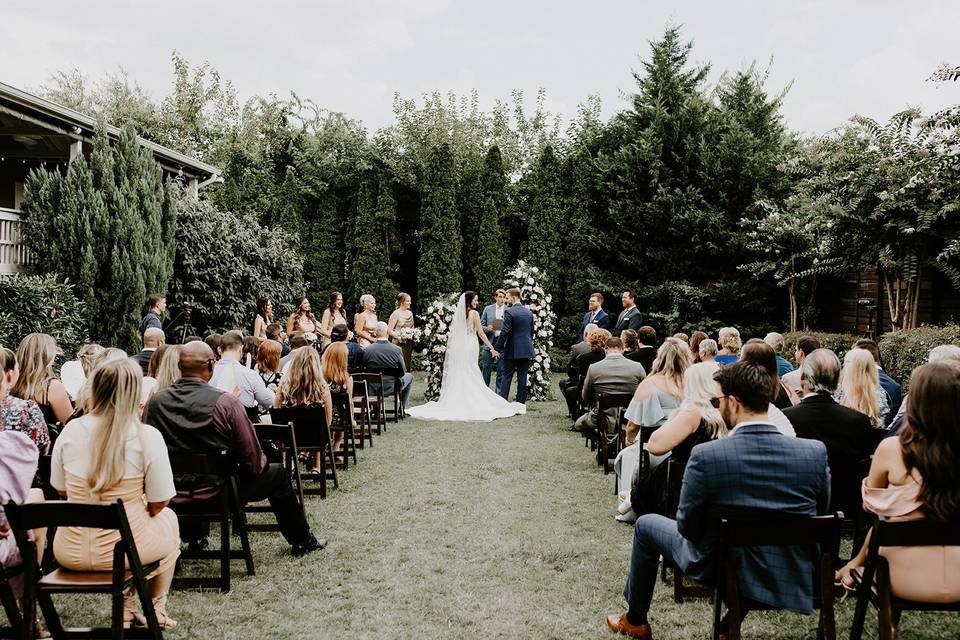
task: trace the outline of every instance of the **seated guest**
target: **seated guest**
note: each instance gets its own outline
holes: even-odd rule
[[[588,324],[583,331],[585,339],[574,344],[571,348],[567,366],[567,378],[560,381],[559,387],[566,400],[568,408],[568,417],[576,420],[578,404],[578,391],[580,384],[578,360],[580,356],[590,352],[589,336],[599,328],[594,324]]]
[[[284,343],[287,337],[280,324],[276,323],[269,323],[266,328],[266,338],[278,342],[281,346],[281,358],[285,357],[290,352],[290,348]]]
[[[715,340],[707,338],[708,339],[701,340],[698,346],[698,351],[697,355],[700,362],[716,362],[716,357],[718,353],[718,346]]]
[[[180,346],[179,366],[182,377],[171,386],[157,393],[147,406],[143,420],[159,429],[171,453],[182,452],[216,454],[224,450],[230,451],[237,461],[240,499],[245,503],[268,499],[284,538],[293,546],[293,554],[300,555],[324,548],[326,542],[317,540],[312,534],[292,487],[290,478],[281,463],[267,463],[253,427],[240,401],[230,393],[225,393],[207,383],[213,375],[214,354],[205,343],[195,342]]]
[[[718,344],[721,349],[716,357],[716,361],[721,364],[729,364],[739,360],[742,343],[739,331],[734,327],[725,327],[720,329],[718,336]]]
[[[24,400],[10,395],[10,390],[16,383],[19,373],[16,357],[13,351],[4,347],[0,347],[0,414],[0,432],[20,432],[27,436],[41,453],[46,453],[50,440],[48,428],[42,412],[34,400]]]
[[[695,364],[701,362],[699,346],[705,340],[709,339],[709,336],[705,333],[701,331],[694,331],[690,336],[689,344],[692,356],[692,363]]]
[[[672,412],[668,420],[658,429],[652,433],[647,444],[647,450],[651,455],[668,456],[673,460],[686,463],[694,446],[725,435],[727,431],[725,422],[713,403],[722,393],[713,376],[718,369],[717,363],[699,363],[686,368],[683,381],[683,400],[679,408]],[[621,521],[634,521],[638,514],[657,513],[669,516],[667,498],[667,475],[668,465],[660,464],[647,478],[634,482],[631,488],[620,492],[621,504],[619,508]]]
[[[927,362],[931,363],[949,360],[960,362],[960,347],[950,344],[946,344],[935,347],[929,352]],[[910,394],[905,394],[896,415],[890,425],[890,429],[887,433],[887,437],[892,437],[898,435],[903,424],[907,405],[908,395]]]
[[[276,392],[281,379],[281,344],[271,339],[266,339],[259,347],[257,354],[256,364],[256,369],[263,381],[267,389]]]
[[[938,522],[957,522],[960,517],[960,469],[954,456],[960,449],[960,364],[952,360],[921,365],[911,375],[906,422],[898,438],[884,438],[874,454],[869,474],[862,485],[864,507],[867,511],[891,520],[909,520],[928,519]],[[929,546],[925,547],[887,547],[879,550],[888,563],[892,592],[895,597],[923,602],[954,603],[960,600],[960,546]],[[848,588],[854,587],[849,572],[865,563],[868,544],[864,544],[859,554],[837,573],[837,578]]]
[[[621,332],[620,337],[624,345],[624,357],[635,361],[636,353],[639,347],[639,340],[637,332],[631,329],[628,329]]]
[[[637,350],[635,359],[643,365],[645,370],[650,373],[657,355],[657,347],[656,349],[657,336],[656,331],[653,327],[644,325],[637,330],[639,345]]]
[[[803,394],[800,378],[800,368],[806,356],[822,346],[818,340],[811,336],[801,336],[797,342],[794,354],[794,358],[798,364],[798,368],[781,377],[782,382],[799,395]]]
[[[677,339],[684,343],[689,347],[689,336],[685,333],[679,332],[671,336]]]
[[[92,370],[94,360],[105,349],[101,345],[93,343],[83,344],[78,352],[76,360],[65,362],[60,371],[60,378],[70,398],[75,401],[82,386]]]
[[[143,349],[137,354],[131,357],[141,368],[143,375],[147,375],[150,360],[155,350],[161,345],[165,343],[165,335],[161,329],[152,327],[145,330],[143,334]]]
[[[282,379],[277,391],[275,403],[276,408],[311,407],[323,407],[328,426],[333,424],[333,406],[330,389],[323,377],[320,356],[314,348],[297,350],[287,373]],[[342,444],[343,432],[337,432],[337,438],[331,442],[332,451],[338,451]],[[315,470],[319,468],[321,452],[314,452],[310,467]]]
[[[871,456],[884,432],[872,427],[870,421],[865,415],[853,409],[838,404],[833,397],[839,381],[840,361],[830,349],[817,349],[805,357],[800,369],[804,395],[799,405],[784,409],[784,413],[791,423],[798,437],[819,440],[826,445],[831,475],[832,511],[840,510],[853,517],[862,509],[860,497],[860,485],[862,478],[861,463]]]
[[[11,395],[24,400],[33,400],[40,407],[47,425],[65,424],[73,412],[73,405],[62,382],[54,375],[52,367],[59,350],[53,337],[43,333],[32,333],[23,338],[16,352],[16,360],[19,366],[19,376],[10,391]]]
[[[794,428],[778,406],[778,402],[784,406],[793,406],[794,399],[799,400],[794,393],[791,397],[777,376],[777,368],[774,353],[771,347],[759,339],[751,339],[741,350],[741,359],[757,364],[764,368],[771,377],[772,381],[770,392],[771,404],[767,412],[769,422],[777,427],[780,432],[787,436],[792,437],[796,436]]]
[[[141,411],[151,396],[155,393],[157,381],[157,373],[161,363],[166,353],[169,349],[174,347],[166,344],[162,344],[153,352],[149,362],[147,372],[143,380],[142,388]]]
[[[402,407],[407,407],[412,386],[413,375],[405,370],[402,348],[389,342],[387,323],[380,321],[375,324],[375,330],[376,340],[365,348],[363,352],[363,369],[370,371],[378,371],[386,369],[392,369],[399,370],[402,374],[400,381],[401,385],[401,399]],[[395,393],[395,386],[396,380],[390,376],[385,376],[383,380],[383,393],[386,399],[390,397]]]
[[[89,377],[79,392],[74,412],[71,416],[70,420],[81,417],[89,412],[91,399],[91,383]],[[104,350],[96,357],[93,363],[93,368],[95,370],[108,363],[131,358],[123,350],[111,347]]]
[[[179,554],[179,532],[177,516],[165,506],[176,493],[166,446],[162,437],[156,429],[139,421],[137,415],[140,401],[142,373],[135,363],[126,358],[101,365],[93,371],[89,384],[89,403],[86,415],[72,420],[63,430],[56,442],[52,454],[50,484],[70,501],[101,504],[122,500],[141,561],[145,564],[159,561],[159,567],[150,579],[154,607],[161,627],[168,630],[177,624],[166,612],[166,599]],[[59,565],[74,571],[109,571],[113,565],[114,546],[119,539],[118,531],[98,531],[77,527],[60,527],[54,540],[54,553]],[[135,591],[124,598],[124,623],[131,624],[138,615]]]
[[[785,375],[793,370],[792,364],[783,357],[782,353],[784,346],[784,338],[782,334],[775,332],[769,332],[763,340],[774,350],[778,368],[778,374],[781,379]]]
[[[241,362],[243,351],[243,336],[238,330],[232,330],[223,334],[220,346],[220,358],[216,363],[210,384],[222,391],[236,394],[252,420],[256,420],[260,413],[274,406],[274,392],[266,388],[263,378],[245,366]]]
[[[683,393],[683,376],[690,363],[691,358],[686,343],[672,337],[666,339],[659,349],[651,371],[636,389],[634,397],[625,413],[628,422],[626,432],[626,441],[628,445],[633,443],[641,427],[649,427],[658,426],[665,422],[671,411],[681,404]]]
[[[825,514],[829,500],[829,476],[825,446],[817,441],[783,437],[766,418],[772,379],[765,369],[751,362],[739,362],[719,369],[715,376],[722,390],[719,409],[731,432],[729,436],[694,447],[687,463],[676,521],[657,514],[643,515],[636,522],[630,568],[624,592],[629,608],[625,614],[606,617],[609,629],[638,638],[652,638],[648,615],[656,582],[661,555],[691,578],[707,584],[714,583],[719,530],[716,510],[726,508],[758,508],[800,515]],[[740,555],[737,565],[738,580],[743,598],[766,606],[804,613],[812,611],[814,564],[811,551],[797,547],[755,547]]]
[[[601,394],[632,394],[647,374],[640,363],[626,359],[623,354],[623,343],[620,338],[610,337],[604,345],[604,359],[590,366],[587,371],[582,390],[582,403],[590,409],[575,422],[575,430],[583,432],[592,432],[598,429],[597,397]],[[611,422],[615,422],[617,410],[613,408]]]
[[[902,397],[901,386],[883,370],[881,358],[878,346],[875,341],[868,339],[860,339],[853,346],[854,349],[863,349],[869,352],[873,358],[877,366],[878,377],[880,385],[886,394],[888,406],[891,410],[888,414],[886,421],[887,425],[895,416],[892,409],[901,405]]]
[[[295,332],[290,335],[290,349],[286,356],[282,356],[280,360],[281,373],[285,373],[289,363],[293,357],[293,353],[295,350],[310,346],[313,344],[306,336],[303,332]]]
[[[18,567],[22,560],[16,539],[6,519],[2,505],[12,502],[16,504],[39,502],[44,501],[41,489],[30,489],[37,472],[39,453],[34,443],[25,434],[7,430],[0,432],[0,567],[7,569]],[[18,600],[22,597],[23,581],[22,575],[13,577],[7,582]],[[37,548],[36,558],[42,558],[45,530],[36,530],[33,535]]]
[[[353,398],[353,380],[350,375],[348,366],[347,343],[339,342],[324,350],[321,361],[322,374],[330,389],[331,394],[346,394],[348,398]],[[339,450],[342,446],[344,434],[341,430],[333,431],[333,441],[334,451]],[[333,424],[338,425],[343,424],[343,416],[339,415],[340,408],[334,403],[333,410]],[[351,407],[349,419],[353,422],[353,412]]]
[[[336,324],[331,330],[331,343],[341,342],[345,342],[348,349],[348,366],[351,371],[360,371],[363,366],[363,357],[364,349],[354,342],[348,341],[350,334],[348,327],[344,324]]]
[[[253,336],[244,336],[241,362],[244,366],[250,369],[255,369],[257,354],[261,340]]]
[[[866,414],[874,427],[885,427],[889,407],[886,393],[880,385],[876,364],[871,354],[863,349],[851,349],[845,356],[838,390],[835,398],[841,404]]]
[[[607,340],[611,336],[610,331],[598,328],[591,331],[584,342],[589,350],[585,353],[580,353],[577,357],[575,374],[577,383],[565,386],[564,394],[571,417],[575,418],[579,417],[579,409],[581,398],[582,385],[588,369],[593,364],[600,361],[605,357],[604,346]]]
[[[214,354],[214,359],[219,359],[219,349],[222,336],[218,333],[212,333],[208,334],[204,341],[210,348]]]

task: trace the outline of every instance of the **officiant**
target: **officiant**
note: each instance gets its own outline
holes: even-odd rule
[[[506,292],[502,289],[498,289],[495,294],[495,303],[486,306],[481,315],[481,324],[488,338],[492,343],[499,336],[505,308]],[[490,349],[484,345],[482,352],[482,376],[485,384],[489,388],[493,364],[493,359]],[[503,361],[501,358],[497,363],[495,390],[498,394]]]

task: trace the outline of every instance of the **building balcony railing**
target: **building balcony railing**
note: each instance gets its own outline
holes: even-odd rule
[[[17,273],[25,270],[30,260],[29,253],[26,247],[22,242],[20,212],[14,209],[0,208],[0,276]]]

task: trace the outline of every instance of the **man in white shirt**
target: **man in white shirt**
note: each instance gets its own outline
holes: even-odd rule
[[[216,364],[209,384],[225,392],[235,394],[254,422],[262,410],[267,410],[274,405],[275,393],[267,387],[258,373],[240,363],[243,353],[243,337],[240,331],[232,330],[223,334],[219,349],[221,357]]]
[[[489,340],[493,343],[500,334],[499,326],[502,324],[503,314],[506,307],[505,303],[506,295],[504,289],[497,289],[495,296],[495,303],[486,306],[481,315],[481,323]],[[493,358],[489,348],[484,346],[482,351],[483,359],[482,373],[485,384],[489,387],[493,365]],[[498,394],[502,367],[502,360],[498,360],[495,387]]]

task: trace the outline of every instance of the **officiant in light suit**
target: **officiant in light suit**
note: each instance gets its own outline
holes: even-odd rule
[[[506,292],[502,289],[497,289],[495,296],[495,303],[486,306],[481,315],[481,326],[492,344],[499,336],[504,312],[506,308]],[[485,384],[489,387],[494,360],[490,350],[487,346],[483,346],[482,353],[482,376]],[[499,359],[497,362],[495,390],[499,395],[499,388],[503,363],[503,359]]]

